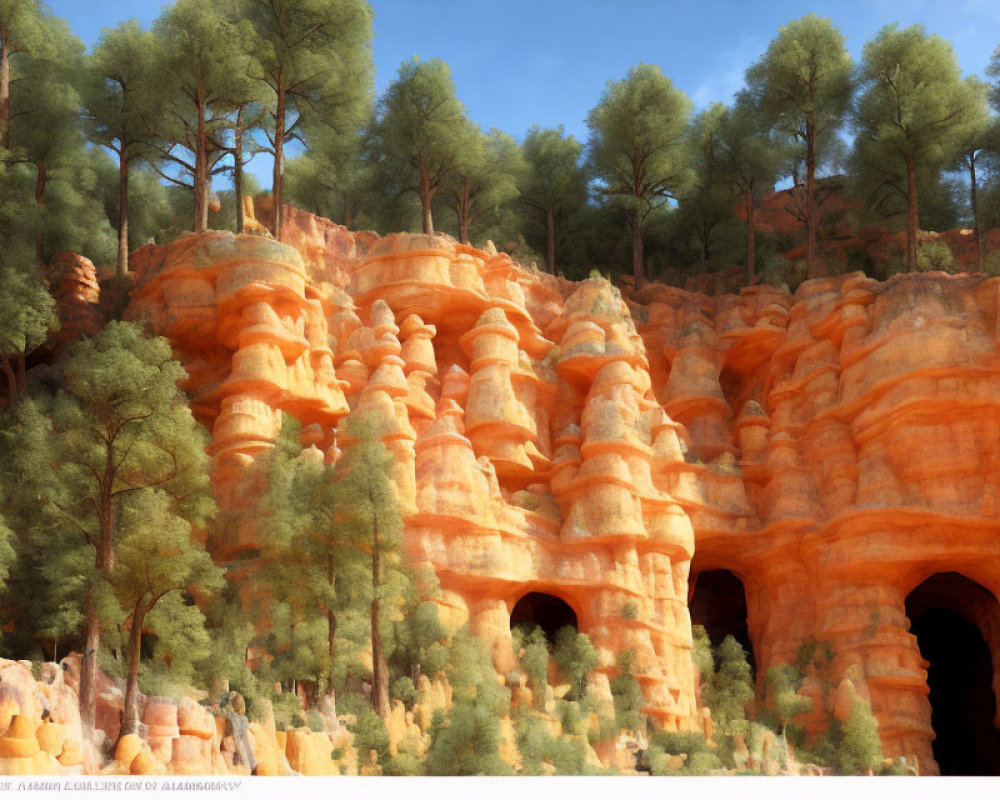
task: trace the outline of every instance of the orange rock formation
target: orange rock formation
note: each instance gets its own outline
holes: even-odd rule
[[[128,313],[169,338],[188,372],[193,411],[212,431],[213,479],[227,525],[210,546],[217,559],[252,565],[255,554],[253,460],[275,440],[282,410],[301,419],[305,436],[332,460],[349,442],[337,440],[343,419],[366,408],[376,410],[397,463],[394,476],[413,562],[434,568],[443,589],[442,616],[491,640],[499,670],[510,668],[510,610],[529,591],[554,595],[567,603],[602,655],[600,684],[606,690],[619,651],[633,649],[649,713],[668,731],[701,728],[690,655],[689,573],[728,568],[744,582],[751,636],[760,677],[811,636],[833,644],[832,692],[810,677],[807,690],[828,703],[808,717],[813,734],[834,714],[841,678],[872,702],[887,756],[916,756],[923,772],[935,772],[925,669],[903,605],[909,592],[934,573],[954,571],[1000,593],[1000,412],[997,346],[1000,282],[979,276],[907,275],[880,284],[858,273],[807,282],[793,295],[765,286],[718,298],[657,285],[630,299],[599,278],[573,284],[515,264],[504,254],[460,245],[445,237],[359,234],[288,208],[282,244],[261,236],[206,233],[136,254],[137,282]],[[1000,658],[1000,606],[979,607],[977,621]]]

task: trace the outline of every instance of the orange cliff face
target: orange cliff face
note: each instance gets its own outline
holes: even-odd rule
[[[440,606],[445,621],[469,626],[491,643],[499,671],[511,668],[510,612],[529,592],[554,596],[567,604],[602,656],[597,685],[608,695],[617,653],[632,649],[648,712],[667,730],[699,729],[688,604],[699,574],[728,569],[743,582],[759,687],[767,667],[791,660],[810,637],[832,644],[834,659],[806,681],[815,706],[804,722],[813,737],[832,719],[843,679],[872,703],[887,756],[915,756],[923,772],[935,772],[926,668],[907,619],[907,596],[936,573],[959,573],[984,588],[957,609],[979,626],[997,658],[1000,651],[1000,419],[997,330],[1000,283],[979,276],[909,275],[878,283],[857,274],[806,282],[794,296],[766,286],[714,298],[664,286],[644,290],[641,305],[600,279],[574,283],[516,265],[505,254],[462,246],[442,236],[359,234],[288,208],[284,240],[210,232],[139,252],[129,315],[169,338],[186,368],[193,411],[212,431],[213,481],[225,523],[209,545],[217,559],[253,569],[258,472],[248,469],[277,436],[281,410],[302,420],[304,441],[332,460],[352,442],[338,435],[345,417],[373,410],[397,465],[393,473],[412,563],[433,568],[442,586]]]

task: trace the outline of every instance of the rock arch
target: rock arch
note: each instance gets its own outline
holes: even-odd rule
[[[571,605],[558,595],[547,592],[532,591],[524,594],[512,605],[510,616],[510,624],[512,632],[517,626],[529,626],[536,625],[542,629],[550,642],[554,642],[557,632],[567,625],[579,630],[579,616]]]
[[[689,605],[692,625],[703,625],[713,645],[718,645],[727,635],[731,635],[744,647],[752,668],[756,672],[755,649],[749,632],[747,592],[744,581],[732,570],[718,568],[703,570],[692,575]]]
[[[933,754],[942,775],[1000,775],[1000,733],[997,729],[1000,645],[1000,604],[992,593],[980,584],[958,572],[938,572],[925,579],[906,596],[906,612],[923,658],[926,662],[931,724],[934,730]]]

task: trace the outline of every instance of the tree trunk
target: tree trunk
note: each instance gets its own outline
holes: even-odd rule
[[[969,154],[970,182],[970,195],[971,207],[973,218],[973,228],[977,254],[977,260],[978,268],[981,272],[984,267],[984,243],[981,236],[978,215],[978,193],[976,167],[976,152],[972,150]]]
[[[343,219],[343,225],[349,230],[354,230],[355,222],[353,213],[349,199],[345,198],[344,202]]]
[[[748,188],[745,193],[745,207],[747,222],[747,285],[753,285],[756,281],[755,262],[756,258],[755,243],[755,234],[753,196],[752,189]]]
[[[380,556],[378,538],[378,525],[377,516],[373,514],[372,588],[373,594],[371,606],[371,629],[373,672],[373,690],[374,710],[384,720],[388,721],[390,710],[388,679],[388,668],[383,650],[380,633],[380,603],[378,595],[381,586],[380,567]]]
[[[463,179],[459,207],[459,212],[458,216],[460,240],[462,244],[469,245],[470,243],[469,237],[470,215],[469,189],[467,179]]]
[[[327,608],[326,613],[328,625],[329,659],[330,663],[329,680],[328,688],[332,691],[335,659],[336,653],[336,641],[337,619],[336,614],[333,608]],[[335,564],[333,554],[328,553],[327,576],[328,583],[332,586],[335,580]]]
[[[119,737],[137,732],[138,714],[138,700],[137,681],[141,655],[141,649],[142,627],[147,609],[143,606],[141,597],[134,606],[127,650],[127,674],[125,696],[123,710],[123,719]]]
[[[644,266],[643,245],[641,227],[641,221],[637,213],[633,211],[626,211],[625,216],[631,235],[632,244],[634,284],[636,289],[641,289],[649,283],[646,275]]]
[[[918,200],[917,193],[915,156],[911,155],[906,156],[907,180],[907,201],[908,205],[907,226],[907,241],[906,264],[907,271],[912,272],[916,270],[917,266],[918,211]]]
[[[3,371],[7,381],[8,397],[8,407],[12,408],[16,403],[19,398],[18,384],[14,370],[12,366],[10,358],[3,356],[0,360],[0,367]]]
[[[546,210],[546,261],[548,270],[550,274],[555,274],[555,231],[554,210],[550,205]]]
[[[236,233],[244,233],[243,196],[243,150],[242,137],[243,133],[242,122],[243,109],[241,108],[238,113],[234,134],[234,189],[236,210]]]
[[[94,730],[96,720],[97,654],[100,643],[100,628],[91,588],[87,590],[85,613],[86,627],[84,649],[81,665],[81,672],[79,686],[79,709],[85,738]]]
[[[286,121],[286,95],[282,77],[279,73],[277,96],[277,105],[275,117],[275,154],[272,179],[272,193],[274,212],[273,232],[275,239],[280,240],[281,236],[281,207],[283,191],[284,158],[283,149]]]
[[[129,160],[126,154],[126,146],[123,141],[119,172],[119,209],[118,232],[118,246],[116,272],[118,277],[124,277],[128,272],[129,249],[128,244],[128,201],[129,179]]]
[[[114,563],[114,528],[112,491],[115,469],[113,444],[109,441],[105,446],[106,454],[104,473],[99,485],[99,500],[97,507],[99,522],[99,533],[96,545],[95,561],[98,573],[106,577],[110,576]],[[92,589],[88,589],[85,620],[86,632],[86,642],[81,666],[80,701],[81,718],[89,723],[92,729],[96,715],[97,656],[100,643],[100,623],[93,600]]]
[[[27,394],[26,373],[26,356],[23,352],[18,354],[16,361],[18,396],[23,397]]]
[[[196,131],[193,185],[194,197],[194,229],[196,233],[207,229],[207,205],[205,201],[207,177],[207,150],[206,146],[204,89],[199,82],[196,92],[196,112],[198,117]]]
[[[429,177],[422,156],[419,165],[421,188],[421,199],[423,226],[423,233],[431,236],[434,232],[431,203],[432,197],[429,181]]]
[[[43,207],[46,205],[45,196],[45,190],[47,178],[47,168],[44,161],[34,162],[37,169],[35,191],[35,201],[38,206]],[[35,238],[35,248],[36,260],[40,269],[44,267],[44,234],[40,229]]]
[[[0,148],[9,149],[9,121],[10,73],[8,39],[8,31],[6,25],[0,24]]]
[[[815,122],[809,114],[806,124],[806,224],[807,246],[807,273],[809,278],[819,277],[816,253],[816,218],[814,185],[815,179],[815,141],[816,137]]]

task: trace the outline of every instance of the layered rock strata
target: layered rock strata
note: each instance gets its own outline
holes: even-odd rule
[[[374,410],[397,462],[393,476],[404,515],[411,561],[433,568],[441,584],[441,616],[489,639],[500,671],[510,668],[510,612],[529,591],[551,594],[567,603],[602,655],[599,683],[606,691],[619,651],[632,649],[648,712],[668,731],[701,728],[690,655],[689,574],[730,569],[746,586],[749,629],[760,677],[770,665],[795,659],[799,644],[811,638],[831,642],[833,687],[845,677],[872,702],[887,756],[915,756],[924,772],[934,772],[926,669],[904,611],[906,595],[933,573],[958,571],[995,594],[1000,590],[1000,401],[997,352],[1000,282],[979,276],[907,275],[880,284],[858,273],[804,283],[795,295],[766,286],[716,298],[658,285],[626,298],[601,278],[574,284],[518,265],[501,253],[459,245],[445,237],[358,234],[289,208],[282,244],[261,236],[207,233],[141,252],[129,314],[170,339],[187,370],[194,414],[212,430],[213,481],[226,523],[210,547],[218,560],[251,570],[255,556],[253,461],[276,440],[281,410],[301,419],[305,437],[332,461],[351,442],[337,435],[349,415]],[[836,696],[811,675],[807,690],[829,700],[808,722],[814,735],[833,714]],[[995,630],[1000,620],[991,606],[976,623]]]

